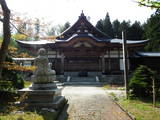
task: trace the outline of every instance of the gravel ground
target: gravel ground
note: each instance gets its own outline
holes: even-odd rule
[[[62,93],[68,100],[69,104],[68,111],[67,109],[68,115],[68,120],[132,120],[126,114],[126,113],[121,110],[109,97],[108,92],[104,91],[102,87],[86,86],[67,86],[63,89]]]

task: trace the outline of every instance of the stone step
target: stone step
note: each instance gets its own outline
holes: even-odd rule
[[[71,77],[70,83],[71,82],[96,82],[96,78],[94,77]]]
[[[84,86],[85,85],[90,86],[94,85],[92,86],[102,86],[102,83],[98,82],[64,82],[64,85],[77,85],[78,86],[83,85]]]

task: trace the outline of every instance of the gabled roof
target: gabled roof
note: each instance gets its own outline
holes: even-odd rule
[[[40,39],[37,41],[23,41],[17,40],[18,44],[24,47],[29,46],[27,47],[39,48],[44,46],[48,46],[48,45],[56,47],[61,45],[66,44],[70,45],[70,43],[75,42],[76,39],[76,42],[81,42],[81,40],[87,40],[85,39],[94,40],[91,42],[94,42],[98,44],[103,44],[107,46],[107,45],[111,44],[115,45],[122,46],[122,39],[112,38],[99,30],[90,23],[87,19],[83,12],[82,12],[77,21],[70,27],[66,30],[53,41],[54,40],[46,40]],[[134,41],[132,40],[127,40],[127,44],[132,47],[136,47],[145,45],[148,41],[149,40],[138,40]]]
[[[108,40],[112,38],[111,37],[102,32],[92,25],[87,19],[83,12],[82,12],[80,16],[79,15],[79,19],[74,23],[76,24],[74,24],[66,30],[60,35],[57,37],[57,41],[61,41],[59,40],[65,41],[69,39],[75,34],[79,35],[80,36],[85,34],[86,35],[90,34],[94,35],[95,38],[99,40],[97,41],[110,41]]]

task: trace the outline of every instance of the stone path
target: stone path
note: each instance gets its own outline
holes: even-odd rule
[[[68,120],[131,120],[117,105],[109,98],[107,94],[102,88],[103,87],[85,86],[66,86],[63,90],[62,94],[69,100],[69,106],[67,111],[68,113]]]

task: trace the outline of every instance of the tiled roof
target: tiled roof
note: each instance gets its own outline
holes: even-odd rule
[[[137,52],[137,55],[145,57],[160,57],[160,52]]]
[[[149,40],[135,40],[137,41],[133,40],[127,40],[127,44],[135,44],[147,42]],[[111,43],[115,43],[122,44],[123,40],[122,42],[122,39],[120,39],[114,38],[116,39],[111,39],[110,41]]]
[[[16,41],[23,44],[36,45],[45,45],[46,44],[55,43],[55,41],[48,40],[44,40],[30,41],[24,41],[18,40]]]
[[[83,37],[81,38],[85,37],[89,37],[99,42],[109,42],[111,40],[109,39],[101,39],[96,37],[92,34],[88,33],[90,34],[81,34],[77,35],[79,34],[74,34],[69,38],[65,40],[62,40],[56,39],[55,42],[67,42],[73,39],[79,37]]]

